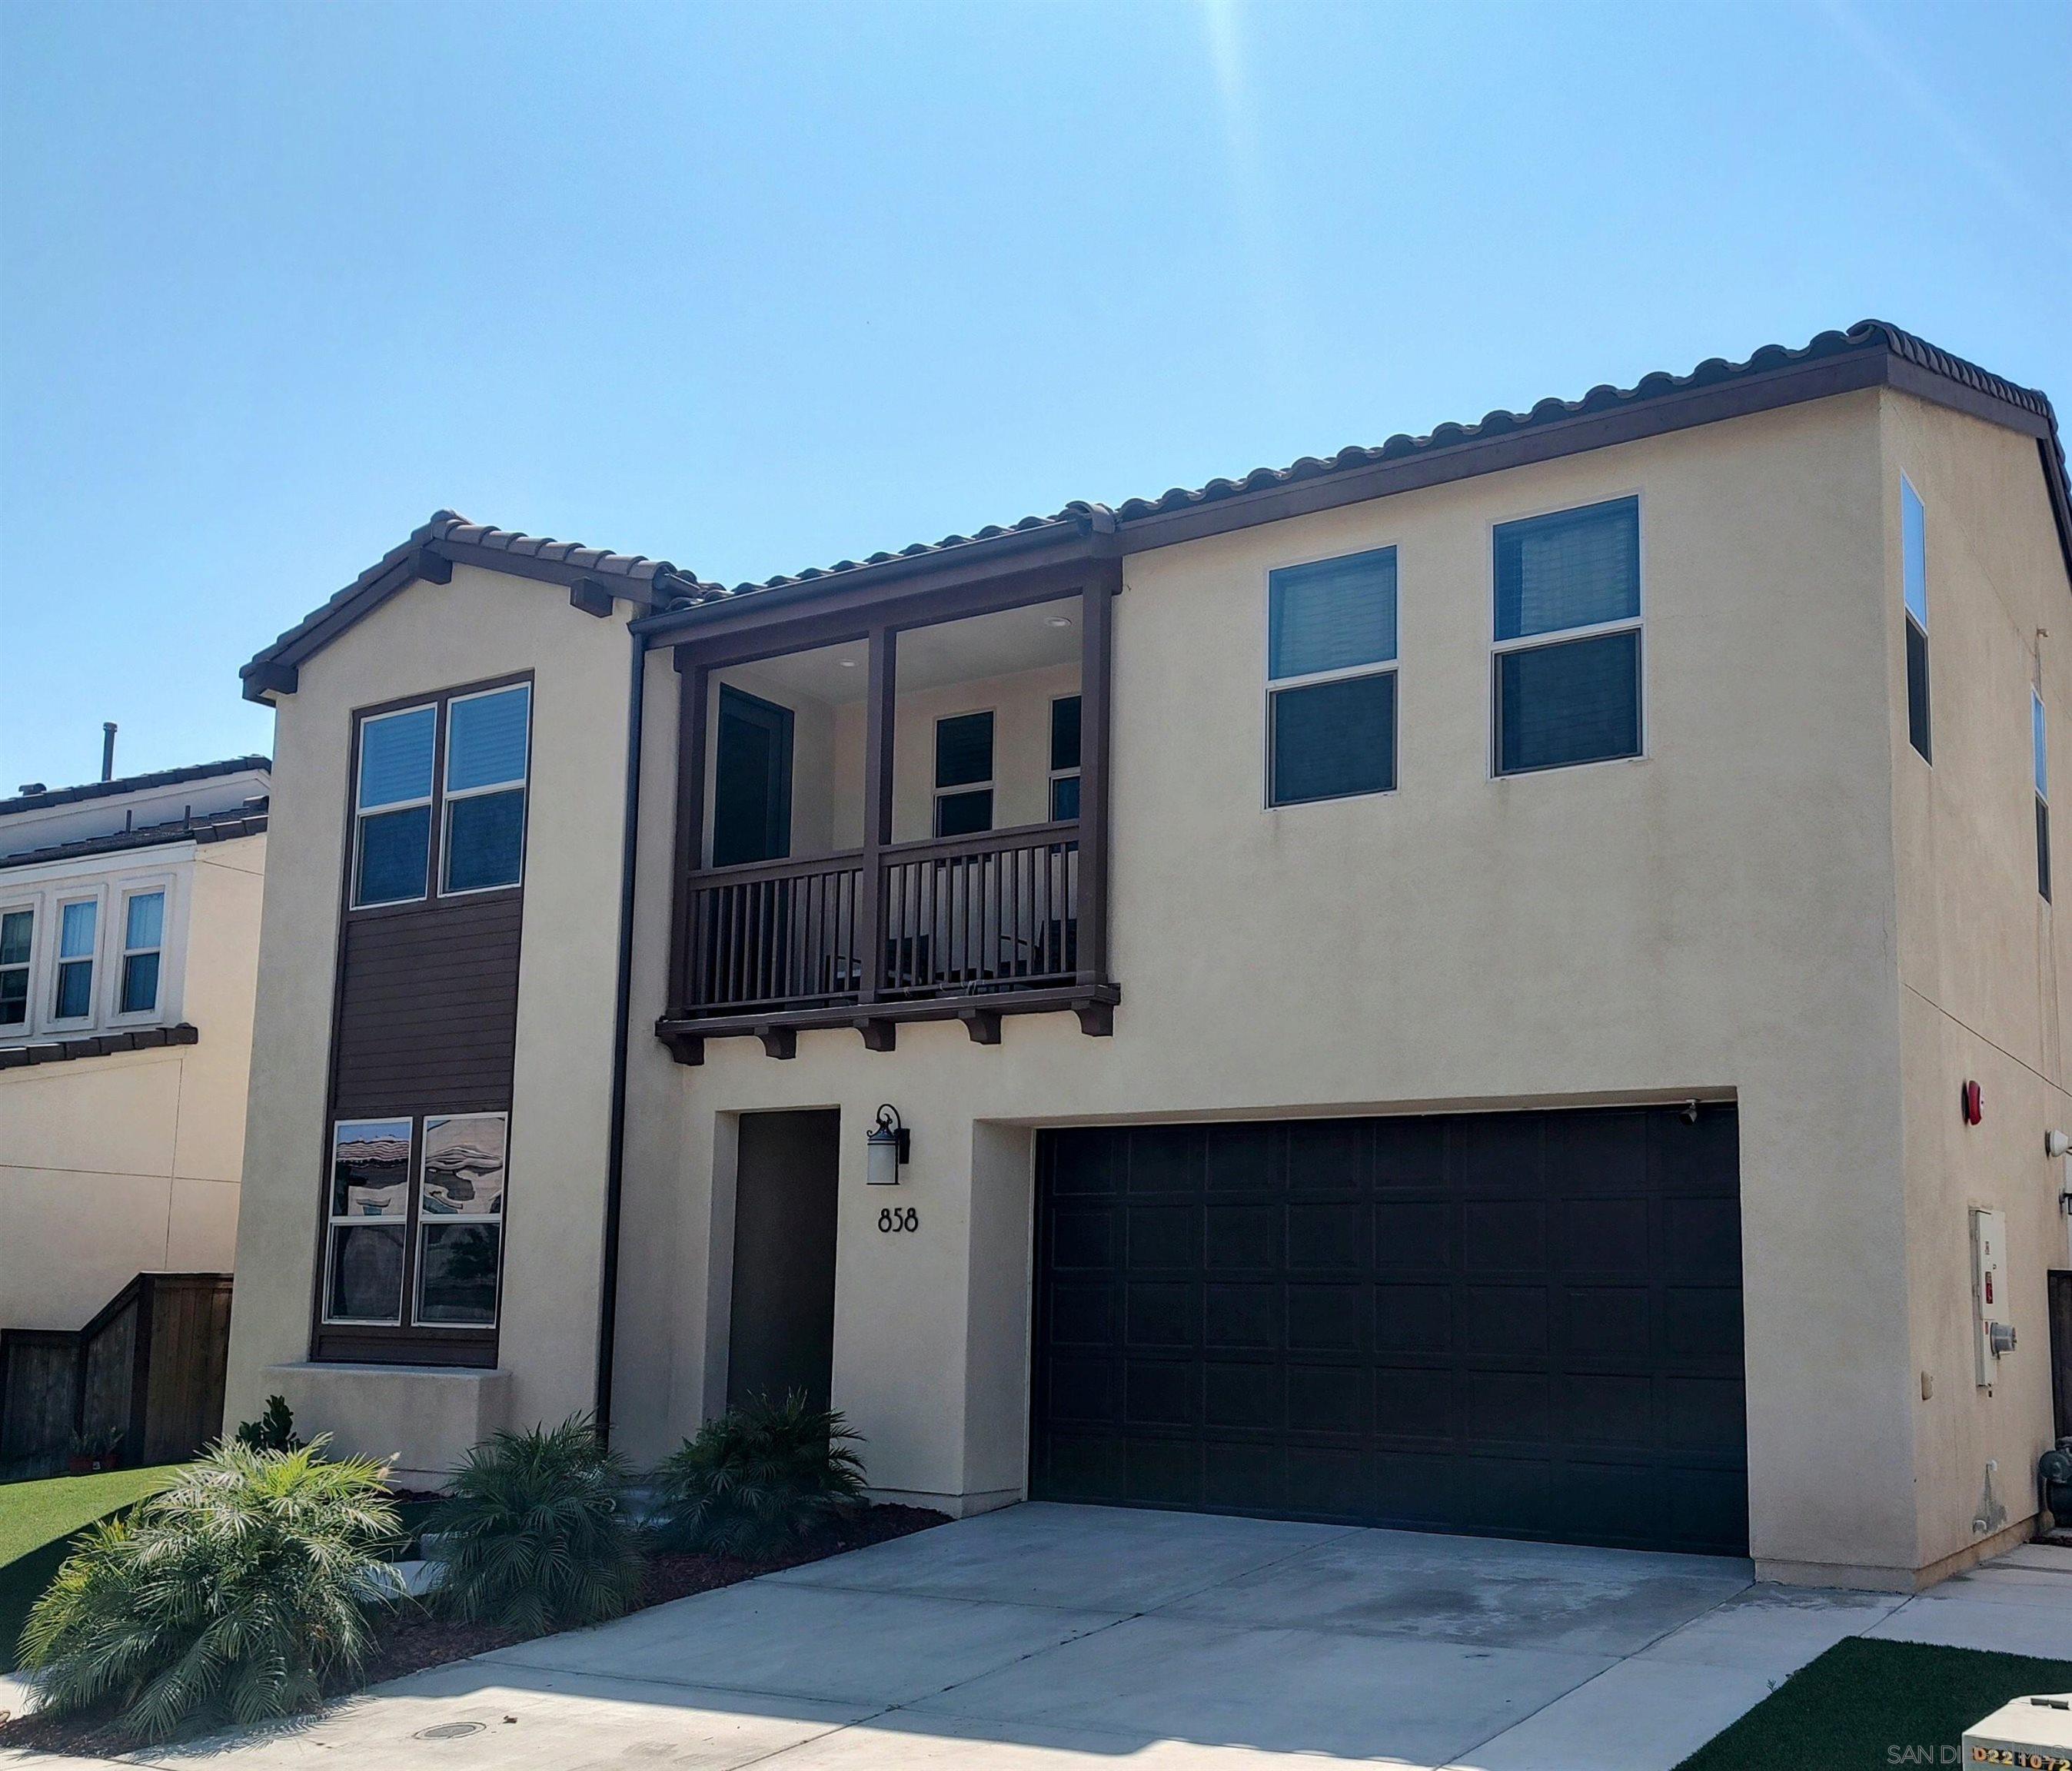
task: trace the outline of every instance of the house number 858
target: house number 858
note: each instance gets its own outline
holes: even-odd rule
[[[882,1233],[900,1233],[917,1231],[918,1228],[918,1215],[916,1209],[911,1206],[904,1208],[887,1208],[881,1210],[878,1220],[878,1229]]]

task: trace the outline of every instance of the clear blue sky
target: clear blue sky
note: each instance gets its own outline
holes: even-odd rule
[[[240,701],[236,667],[444,504],[482,521],[656,555],[731,582],[1099,498],[1110,502],[1749,350],[1878,314],[2072,405],[2072,5],[52,5],[8,0],[0,28],[0,786],[92,779],[103,718],[121,721],[125,773],[269,747],[271,716]]]

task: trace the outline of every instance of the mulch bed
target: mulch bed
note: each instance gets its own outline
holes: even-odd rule
[[[876,1503],[804,1539],[790,1553],[765,1561],[699,1554],[662,1553],[648,1557],[643,1588],[632,1609],[639,1610],[897,1538],[948,1522],[947,1515],[929,1509]],[[529,1640],[525,1633],[441,1620],[413,1603],[396,1607],[379,1631],[374,1651],[357,1677],[335,1682],[327,1695],[335,1699],[372,1685]],[[0,1721],[0,1748],[105,1757],[136,1750],[138,1744],[105,1722],[67,1722],[30,1715]]]

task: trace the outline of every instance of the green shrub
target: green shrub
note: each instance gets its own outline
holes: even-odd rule
[[[31,1612],[21,1637],[22,1662],[46,1711],[66,1716],[113,1709],[122,1731],[156,1742],[191,1725],[248,1723],[288,1713],[314,1701],[327,1674],[360,1666],[369,1646],[367,1602],[396,1594],[393,1575],[379,1555],[397,1536],[397,1515],[383,1493],[383,1469],[366,1460],[325,1461],[319,1442],[295,1453],[267,1453],[232,1443],[214,1446],[165,1490],[142,1502],[130,1515],[91,1527]]]
[[[780,1555],[812,1531],[861,1503],[865,1472],[854,1445],[860,1442],[838,1411],[816,1410],[796,1391],[780,1402],[757,1398],[711,1421],[660,1465],[656,1473],[658,1536],[669,1546],[758,1559]]]
[[[282,1395],[271,1395],[259,1420],[240,1423],[235,1434],[236,1443],[257,1451],[291,1452],[302,1448],[306,1442],[294,1432],[292,1412]]]
[[[472,1450],[454,1479],[452,1498],[425,1522],[426,1553],[438,1574],[433,1596],[439,1609],[453,1617],[529,1633],[597,1622],[622,1614],[637,1596],[643,1576],[635,1530],[625,1501],[629,1472],[623,1459],[606,1449],[587,1418],[575,1416],[555,1429],[501,1433]]]

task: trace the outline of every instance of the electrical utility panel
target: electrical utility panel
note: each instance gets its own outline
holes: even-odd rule
[[[2002,1211],[1975,1209],[1970,1213],[1973,1271],[1972,1283],[1976,1346],[1976,1383],[1989,1391],[1996,1381],[2000,1358],[2015,1350],[2016,1335],[2011,1322],[2006,1272],[2006,1218]]]

